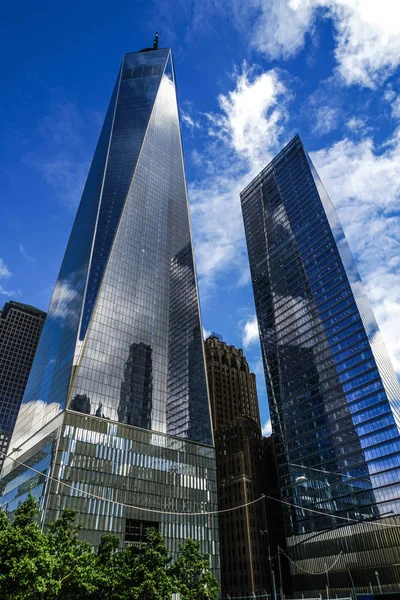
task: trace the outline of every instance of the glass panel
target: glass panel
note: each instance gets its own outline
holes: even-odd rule
[[[319,508],[333,515],[344,515],[350,519],[373,519],[387,512],[388,502],[396,514],[400,514],[400,483],[386,493],[379,487],[397,480],[389,474],[391,470],[397,475],[400,457],[400,436],[395,421],[399,415],[400,387],[390,362],[335,211],[300,140],[297,136],[284,149],[241,194],[242,207],[273,430],[276,444],[281,493],[289,501],[304,507]],[[287,544],[297,544],[301,535],[333,527],[341,522],[332,518],[289,507],[285,509]],[[367,536],[371,552],[384,542]],[[302,557],[309,559],[315,548],[310,544]],[[296,485],[296,477],[306,474],[307,483]],[[309,562],[307,568],[317,570],[315,563]],[[344,542],[341,551],[348,552]]]

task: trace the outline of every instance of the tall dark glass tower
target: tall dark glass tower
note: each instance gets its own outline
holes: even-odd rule
[[[63,507],[76,508],[87,539],[97,545],[101,534],[108,531],[119,534],[122,541],[130,542],[129,533],[153,522],[162,532],[172,553],[186,536],[201,540],[204,549],[217,561],[217,524],[214,517],[193,517],[162,513],[212,511],[216,506],[216,478],[199,309],[190,230],[174,71],[170,49],[151,48],[124,56],[52,298],[47,319],[12,440],[10,457],[5,462],[3,473],[3,502],[11,512],[30,488],[41,500],[43,522],[54,519]],[[38,475],[12,461],[16,458],[37,469]],[[122,505],[133,505],[144,508],[140,510]],[[56,481],[44,478],[50,474]],[[105,499],[94,499],[89,493]]]
[[[7,451],[30,372],[46,316],[44,312],[34,307],[11,300],[5,304],[0,313],[0,451],[0,470],[3,463],[4,455]]]
[[[273,430],[276,444],[281,496],[288,503],[285,508],[287,546],[292,559],[292,572],[295,591],[323,590],[327,583],[326,569],[331,588],[369,590],[370,584],[387,590],[400,588],[400,458],[400,387],[387,353],[335,210],[298,135],[282,151],[242,192],[241,199]]]

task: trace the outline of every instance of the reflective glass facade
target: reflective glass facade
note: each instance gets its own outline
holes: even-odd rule
[[[119,536],[123,545],[129,545],[129,521],[152,522],[162,533],[171,553],[177,554],[179,543],[187,537],[201,541],[201,551],[210,553],[213,569],[218,575],[219,565],[218,536],[218,522],[215,516],[185,516],[162,514],[152,511],[171,512],[206,512],[216,505],[216,474],[214,449],[210,446],[82,414],[67,411],[55,420],[55,428],[42,430],[41,438],[24,457],[24,461],[42,474],[38,475],[20,466],[13,470],[12,477],[3,478],[3,502],[7,501],[7,509],[11,514],[30,491],[42,502],[41,520],[49,523],[58,517],[62,509],[71,508],[77,511],[79,520],[82,524],[82,534],[92,545],[97,545],[102,535],[110,532]],[[44,477],[49,474],[80,491],[75,491]],[[89,492],[106,500],[87,497],[84,492]],[[125,507],[121,504],[139,506],[147,510]]]
[[[125,55],[117,80],[50,306],[49,314],[20,412],[12,443],[18,450],[18,459],[42,460],[45,446],[49,462],[43,467],[92,493],[104,479],[103,492],[130,504],[159,507],[164,502],[201,506],[201,511],[212,510],[216,503],[212,439],[198,298],[193,258],[174,73],[170,49],[157,49]],[[39,490],[46,520],[62,507],[75,505],[71,494],[60,486],[57,492],[48,487]],[[4,503],[20,496],[14,461],[7,460],[3,471]],[[197,477],[202,482],[182,494],[163,487],[171,484],[174,478],[165,475],[176,472],[188,477]],[[124,526],[117,520],[103,521],[99,530],[121,532]],[[171,448],[178,453],[172,460],[181,466],[154,467],[158,460],[165,461]],[[76,503],[85,514],[96,514],[96,509],[82,498]],[[217,538],[213,536],[214,525],[207,534],[215,564]],[[144,484],[131,481],[136,475],[135,466],[145,469]],[[157,489],[162,499],[152,501],[152,488]],[[118,518],[136,520],[122,511]],[[190,535],[182,523],[182,537]],[[196,456],[207,457],[205,464],[197,460]],[[143,464],[134,462],[140,453]]]
[[[400,537],[398,528],[371,526],[361,535],[351,526],[344,530],[332,546],[322,535],[306,544],[305,539],[316,532],[335,530],[345,523],[340,517],[366,521],[400,513],[400,451],[399,416],[400,386],[389,359],[335,210],[297,135],[241,194],[241,199],[272,423],[276,444],[282,498],[301,507],[310,507],[337,518],[286,506],[286,533],[288,546],[299,544],[293,552],[304,568],[318,572],[314,559],[331,564],[335,550],[344,554],[330,574],[333,586],[345,588],[350,585],[349,568],[356,586],[367,589],[369,582],[376,582],[374,572],[378,566],[382,585],[392,586],[400,580],[399,562],[400,558]],[[295,588],[306,590],[325,586],[324,576],[311,582],[294,567]],[[388,547],[387,555],[382,559],[378,549]],[[295,483],[302,474],[308,481]],[[393,516],[383,521],[399,522]]]
[[[0,312],[0,451],[0,472],[4,457],[3,453],[7,453],[8,447],[17,418],[18,413],[46,316],[44,312],[32,306],[13,301],[8,301]]]

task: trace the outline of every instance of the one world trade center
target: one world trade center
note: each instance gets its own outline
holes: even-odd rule
[[[204,361],[201,323],[192,247],[173,62],[170,48],[158,49],[157,38],[152,48],[124,55],[61,267],[1,479],[2,502],[11,513],[30,491],[40,500],[42,524],[54,520],[65,507],[75,509],[83,526],[82,535],[96,546],[104,532],[116,533],[124,545],[141,541],[148,526],[160,529],[172,554],[185,536],[201,541],[202,552],[209,552],[216,568],[218,554],[216,517],[188,513],[211,513],[216,507],[215,462]]]

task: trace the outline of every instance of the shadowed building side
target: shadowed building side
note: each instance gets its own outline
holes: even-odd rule
[[[220,510],[243,505],[258,499],[269,489],[268,471],[275,470],[275,466],[263,449],[255,375],[250,372],[248,364],[242,350],[228,345],[219,339],[216,335],[212,335],[205,341],[207,371],[213,422],[217,462],[218,501]],[[219,519],[221,558],[221,591],[223,597],[248,596],[271,591],[270,569],[268,561],[268,539],[264,500],[234,511],[220,514]],[[274,541],[276,551],[276,535]]]
[[[14,428],[29,375],[46,316],[46,313],[32,306],[14,301],[8,301],[0,312],[0,451],[6,454]],[[0,454],[0,473],[5,455]]]
[[[368,593],[376,583],[376,572],[385,591],[398,591],[400,578],[400,451],[399,418],[400,388],[335,210],[300,139],[297,135],[258,176],[240,193],[272,425],[276,448],[281,496],[288,503],[284,510],[287,547],[293,561],[292,574],[295,591],[314,594],[325,588],[327,568],[331,589],[342,595],[348,595],[350,589]]]

